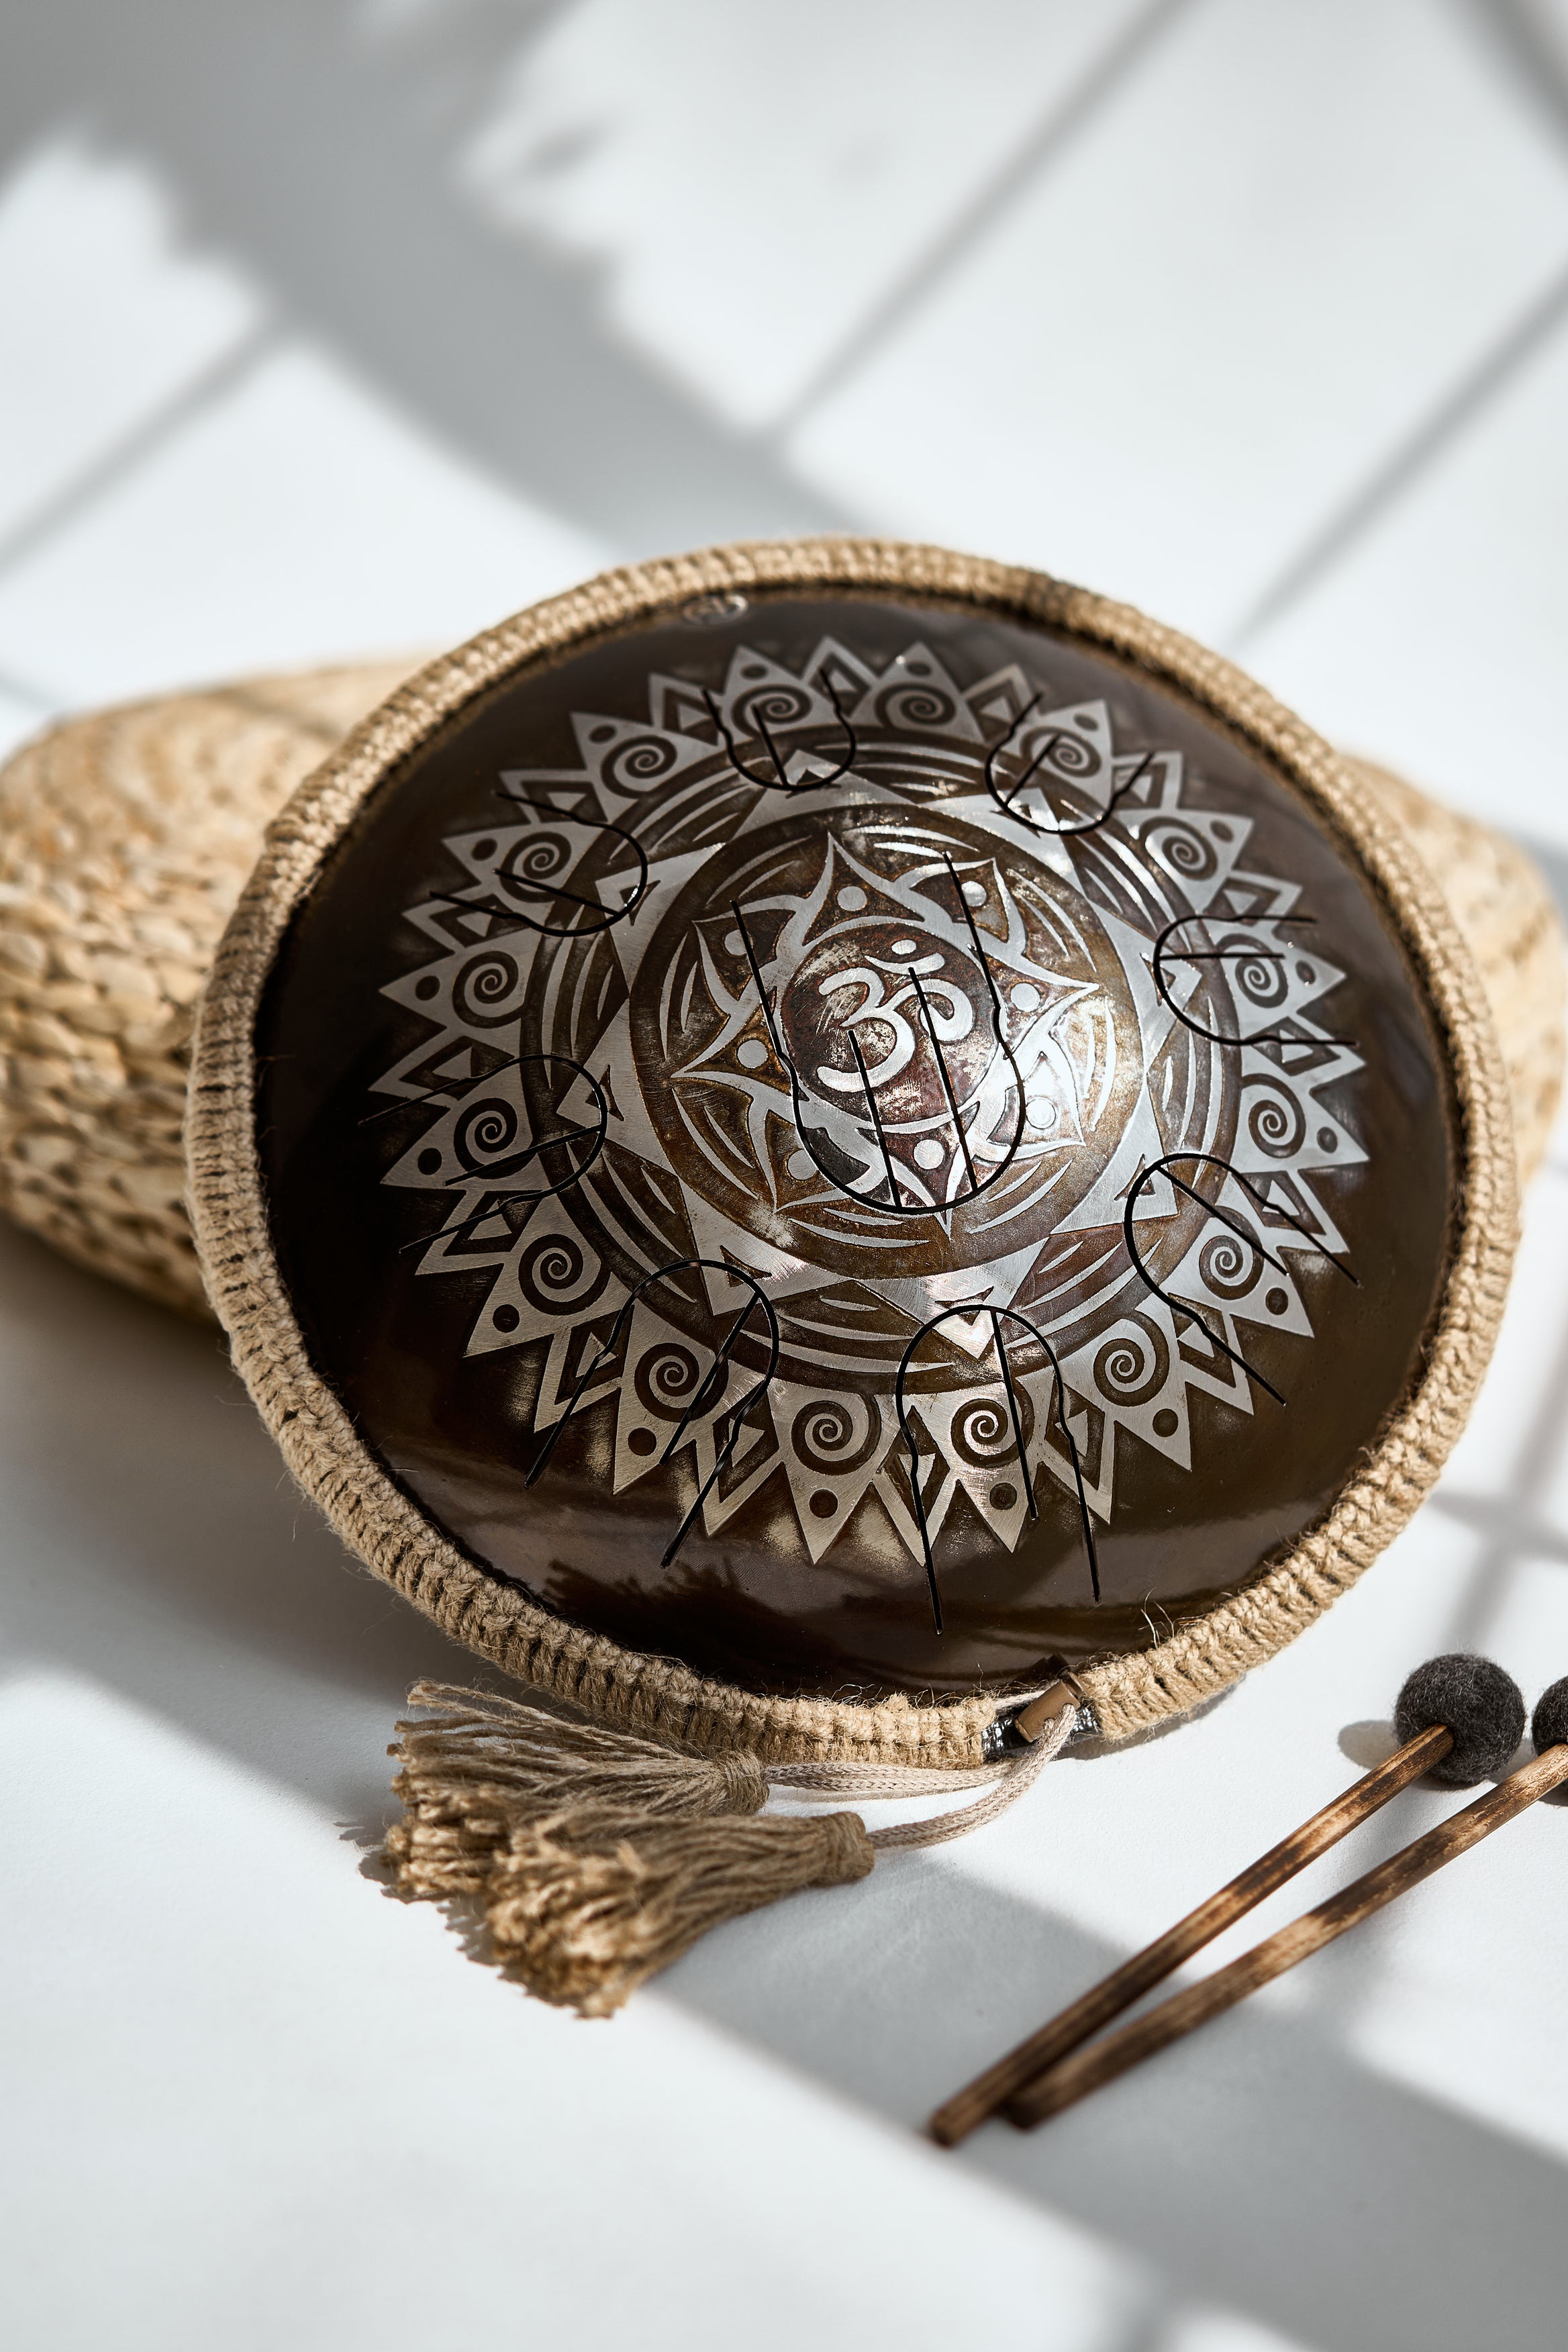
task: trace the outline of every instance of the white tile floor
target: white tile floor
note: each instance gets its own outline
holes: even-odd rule
[[[1568,877],[1562,698],[1568,614],[1568,5],[1548,0],[55,0],[0,9],[0,746],[57,710],[223,672],[451,639],[614,558],[721,536],[842,521],[1034,561],[1138,601],[1237,651],[1320,726],[1520,831]],[[1563,1808],[1548,1808],[1147,2074],[1026,2141],[996,2129],[941,2158],[910,2127],[935,2097],[1324,1798],[1413,1659],[1459,1641],[1489,1646],[1532,1691],[1568,1667],[1568,1141],[1539,1181],[1507,1335],[1477,1417],[1436,1496],[1384,1564],[1293,1652],[1172,1740],[1060,1769],[990,1832],[717,1935],[609,2029],[559,2018],[465,1959],[438,1916],[389,1904],[356,1864],[384,1810],[385,1730],[412,1674],[460,1662],[339,1552],[294,1497],[213,1342],[0,1233],[7,1929],[2,1941],[7,2339],[48,2349],[487,2345],[1047,2345],[1053,2352],[1537,2352],[1562,2340],[1568,2163]],[[1318,1894],[1445,1805],[1423,1792],[1313,1876]]]

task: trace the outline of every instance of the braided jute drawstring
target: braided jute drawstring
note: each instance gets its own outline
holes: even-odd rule
[[[713,1927],[806,1887],[847,1883],[869,1874],[878,1853],[937,1844],[983,1826],[1016,1802],[1066,1742],[1077,1719],[1070,1710],[1018,1759],[962,1773],[854,1762],[765,1766],[745,1750],[702,1754],[630,1733],[568,1720],[531,1701],[423,1682],[410,1690],[410,1705],[428,1712],[398,1725],[396,1790],[405,1811],[385,1841],[400,1889],[413,1898],[479,1897],[498,1954],[541,1999],[605,2017]],[[770,1787],[879,1799],[934,1794],[983,1784],[986,1792],[971,1805],[868,1832],[857,1812],[763,1814]]]

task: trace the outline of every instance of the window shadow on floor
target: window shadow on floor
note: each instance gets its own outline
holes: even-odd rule
[[[416,37],[374,41],[344,0],[268,0],[264,6],[200,8],[180,0],[50,0],[49,6],[11,11],[0,89],[0,173],[39,137],[70,126],[153,166],[174,194],[188,235],[245,268],[292,324],[318,337],[473,463],[622,554],[643,555],[716,539],[811,531],[841,521],[829,502],[802,485],[760,437],[737,430],[616,331],[607,316],[606,264],[565,253],[488,217],[460,184],[455,152],[465,122],[560,13],[559,7],[493,5],[432,11]]]
[[[1545,2153],[1365,2068],[1317,2024],[1254,2002],[1030,2136],[996,2123],[932,2162],[963,2166],[1125,2248],[1157,2270],[1182,2300],[1244,2311],[1292,2342],[1331,2352],[1533,2352],[1559,2339],[1568,2169]],[[811,1895],[726,1929],[679,1963],[660,1993],[763,2048],[829,2088],[912,2132],[938,2101],[1128,1955],[1123,1949],[925,1857],[906,1857],[859,1886]]]
[[[209,1327],[182,1321],[64,1264],[36,1241],[0,1228],[0,1460],[10,1506],[5,1542],[12,1670],[58,1669],[95,1679],[327,1811],[371,1827],[388,1811],[384,1742],[408,1682],[420,1674],[483,1681],[488,1671],[353,1563],[289,1481]],[[1534,2352],[1555,2338],[1568,2176],[1549,2156],[1364,2069],[1317,2025],[1261,2005],[1221,2022],[1035,2136],[992,2126],[955,2155],[939,2155],[1132,2250],[1190,2301],[1243,2309],[1293,2340],[1329,2351]],[[671,2000],[906,2132],[962,2081],[1125,1955],[1118,1948],[929,1856],[892,1857],[864,1885],[810,1895],[731,1926],[699,1947],[647,1998]],[[1376,1966],[1371,1941],[1313,1964],[1342,1967],[1353,2010],[1356,1971]]]

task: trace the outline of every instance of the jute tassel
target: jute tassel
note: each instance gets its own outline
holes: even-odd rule
[[[405,1812],[385,1839],[401,1890],[416,1897],[480,1896],[498,1954],[539,1998],[595,2018],[613,2014],[637,1988],[718,1925],[807,1887],[848,1883],[870,1873],[878,1850],[931,1845],[984,1825],[1020,1796],[1068,1738],[1075,1717],[1068,1713],[1016,1764],[965,1774],[853,1764],[764,1766],[744,1750],[710,1757],[634,1735],[567,1720],[533,1703],[423,1682],[410,1691],[410,1704],[434,1710],[426,1719],[399,1724],[397,1790]],[[772,1783],[879,1797],[941,1792],[988,1782],[978,1804],[869,1833],[855,1812],[757,1818]]]
[[[667,1744],[563,1718],[533,1703],[422,1681],[408,1693],[410,1705],[434,1710],[425,1720],[399,1722],[392,1754],[403,1762],[392,1786],[405,1805],[405,1819],[389,1830],[385,1843],[403,1892],[425,1899],[485,1892],[497,1850],[538,1823],[589,1809],[598,1833],[636,1834],[645,1824],[671,1818],[755,1813],[767,1800],[768,1780],[754,1758],[739,1750],[713,1758],[686,1753]]]
[[[538,1997],[591,2018],[611,2015],[646,1979],[675,1960],[711,1928],[809,1886],[847,1883],[869,1874],[876,1857],[859,1816],[845,1811],[813,1817],[649,1819],[628,1835],[624,1822],[596,1817],[594,1808],[581,1808],[514,1833],[507,1850],[496,1855],[487,1895],[487,1916],[498,1952]]]

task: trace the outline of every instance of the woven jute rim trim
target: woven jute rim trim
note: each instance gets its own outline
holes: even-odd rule
[[[1394,824],[1375,807],[1332,750],[1236,667],[1131,609],[1042,574],[917,545],[852,538],[736,545],[610,572],[503,623],[411,678],[345,740],[282,811],[225,935],[198,1027],[187,1136],[191,1205],[205,1279],[244,1379],[296,1476],[364,1561],[450,1634],[506,1670],[600,1717],[711,1748],[743,1745],[768,1759],[845,1758],[973,1769],[997,1699],[981,1694],[927,1705],[900,1696],[872,1703],[759,1696],[578,1629],[486,1573],[437,1531],[366,1448],[336,1397],[313,1370],[272,1253],[254,1130],[253,1040],[260,998],[282,936],[313,877],[369,793],[471,696],[522,665],[600,632],[708,593],[770,586],[911,591],[963,600],[1046,625],[1127,659],[1189,697],[1274,763],[1351,845],[1374,882],[1424,985],[1452,1071],[1459,1172],[1448,1266],[1433,1333],[1416,1383],[1322,1521],[1242,1591],[1145,1653],[1100,1662],[1080,1675],[1107,1738],[1122,1738],[1196,1706],[1279,1650],[1347,1589],[1411,1517],[1462,1428],[1498,1330],[1517,1235],[1518,1183],[1506,1082],[1480,979],[1436,886]]]

